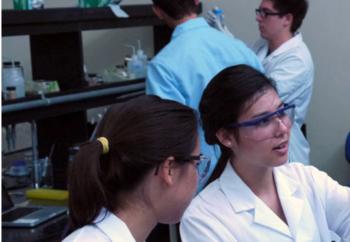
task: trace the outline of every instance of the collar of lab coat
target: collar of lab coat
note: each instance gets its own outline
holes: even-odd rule
[[[263,53],[264,58],[270,59],[275,57],[295,47],[300,46],[300,42],[301,44],[303,41],[302,36],[300,32],[296,32],[294,36],[292,38],[285,42],[275,50],[268,56],[266,56],[268,52],[268,44],[266,40],[263,40],[261,41],[265,43],[261,45],[261,48],[263,48],[263,51],[261,52],[259,50],[256,52],[262,53]]]
[[[95,220],[94,222],[96,226],[100,229],[110,238],[112,242],[136,242],[130,231],[125,223],[115,215],[104,208],[103,208],[98,216]]]
[[[177,37],[183,33],[195,29],[203,27],[210,27],[203,17],[198,17],[189,20],[177,26],[176,27],[172,34],[172,39],[176,38]]]
[[[302,192],[299,182],[288,176],[284,173],[280,171],[278,167],[273,170],[279,196],[286,218],[288,222],[288,226],[264,203],[252,191],[241,179],[237,174],[228,161],[227,166],[219,179],[220,185],[222,190],[227,197],[232,207],[236,213],[246,212],[252,212],[254,215],[254,222],[261,225],[277,231],[287,236],[295,238],[298,231],[299,224],[300,224],[305,201],[305,197]]]

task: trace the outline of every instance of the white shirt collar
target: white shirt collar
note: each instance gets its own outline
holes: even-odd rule
[[[275,56],[280,54],[288,50],[300,45],[301,42],[303,41],[302,36],[300,32],[296,32],[294,36],[290,39],[285,42],[281,45],[269,55],[271,56]]]
[[[96,219],[94,221],[95,225],[100,229],[114,242],[136,242],[136,241],[130,231],[126,224],[119,218],[115,215],[104,208],[100,210],[100,212]]]
[[[254,210],[254,222],[264,225],[291,237],[291,233],[295,234],[301,221],[302,213],[305,206],[305,196],[302,191],[300,183],[286,174],[285,169],[280,169],[280,167],[275,167],[273,171],[280,200],[288,222],[289,227],[284,223],[269,209],[267,207],[251,190],[242,180],[234,170],[230,162],[229,161],[219,180],[218,179],[221,189],[228,199],[231,206],[236,213],[240,213],[245,211]]]
[[[233,208],[234,208],[236,212],[244,211],[255,208],[256,199],[257,197],[238,175],[233,168],[230,162],[228,161],[227,165],[219,179],[220,186],[225,194],[229,199]],[[303,195],[296,192],[299,190],[300,186],[299,182],[287,176],[282,172],[279,171],[279,167],[275,167],[273,171],[279,196],[288,197],[294,196],[299,197]]]
[[[232,167],[230,161],[228,161],[227,165],[219,179],[219,183],[224,193],[228,198],[231,205],[236,212],[246,211],[255,208],[255,195],[247,185],[240,178]]]

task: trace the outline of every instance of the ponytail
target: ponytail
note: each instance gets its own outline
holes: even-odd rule
[[[87,224],[91,224],[103,206],[106,202],[106,197],[100,177],[101,173],[101,158],[103,151],[103,147],[99,141],[93,141],[81,146],[80,149],[71,165],[68,183],[69,192],[70,222],[72,229],[77,229]]]
[[[210,184],[213,181],[220,177],[226,166],[232,154],[230,150],[222,145],[220,145],[221,150],[221,154],[217,164],[211,175],[208,180],[206,185]]]

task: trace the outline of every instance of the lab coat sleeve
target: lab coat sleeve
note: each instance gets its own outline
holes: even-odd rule
[[[180,233],[182,242],[200,242],[204,241],[217,242],[238,242],[227,229],[223,225],[213,221],[210,218],[206,219],[201,216],[200,220],[194,216],[188,215],[190,216],[184,216],[180,224]]]
[[[160,63],[155,62],[151,62],[148,66],[147,72],[146,85],[146,94],[156,95],[162,98],[177,101],[185,105],[185,100],[179,89],[178,84],[176,79],[169,69],[164,65]]]
[[[312,176],[317,186],[320,191],[321,197],[324,202],[324,206],[326,214],[327,221],[330,229],[336,233],[337,235],[341,237],[342,241],[350,241],[350,188],[340,185],[326,174],[313,167],[310,167]]]
[[[296,54],[294,55],[290,55],[283,59],[277,64],[275,64],[275,68],[269,73],[269,77],[273,79],[276,83],[277,88],[279,96],[284,102],[289,103],[297,97],[301,96],[299,95],[312,83],[307,83],[309,80],[308,76],[310,71],[312,71],[312,66],[308,65],[302,58]]]

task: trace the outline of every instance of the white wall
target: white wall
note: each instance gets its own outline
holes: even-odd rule
[[[344,146],[347,133],[350,132],[350,57],[350,31],[348,15],[348,9],[350,9],[350,1],[346,0],[338,0],[332,1],[322,0],[312,1],[309,14],[303,30],[305,38],[313,55],[316,70],[313,99],[311,105],[308,120],[310,139],[312,150],[311,157],[317,167],[325,170],[333,177],[337,178],[340,182],[350,184],[350,164],[346,162],[345,157]]]
[[[304,22],[302,30],[305,41],[309,47],[315,62],[315,71],[314,92],[307,119],[308,131],[308,136],[311,146],[311,156],[312,164],[325,171],[331,176],[343,184],[350,184],[350,164],[345,161],[344,146],[346,134],[350,131],[350,62],[349,58],[350,54],[350,32],[348,14],[350,7],[350,0],[337,0],[331,1],[323,0],[311,1],[309,12]],[[152,55],[152,34],[150,28],[132,28],[123,30],[86,31],[83,35],[84,39],[84,58],[89,71],[94,72],[100,71],[105,67],[119,63],[128,51],[123,45],[128,42],[136,43],[136,39],[141,39],[148,54]],[[260,0],[221,0],[204,0],[204,12],[213,5],[217,5],[224,9],[227,23],[236,36],[248,43],[253,43],[258,36],[258,31],[256,23],[254,10],[259,4]],[[30,78],[30,59],[28,47],[28,37],[11,37],[2,39],[3,56],[10,56],[24,63],[27,77]],[[69,6],[74,6],[74,0],[63,0],[57,1],[45,0],[46,7]],[[150,3],[150,0],[124,0],[122,4]],[[3,7],[12,8],[12,0],[3,0]]]

